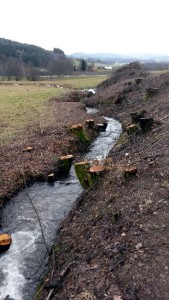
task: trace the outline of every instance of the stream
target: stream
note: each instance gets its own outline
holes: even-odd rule
[[[36,209],[40,218],[46,243],[47,245],[51,245],[55,242],[57,231],[61,221],[67,216],[76,200],[84,191],[76,177],[73,166],[72,165],[69,176],[64,179],[57,181],[52,185],[45,183],[36,183],[22,191],[7,204],[3,209],[2,226],[3,232],[9,232],[12,236],[12,244],[8,251],[0,255],[0,300],[28,300],[33,299],[33,296],[42,277],[47,269],[48,256],[46,252],[46,247],[44,243],[39,222],[35,210]],[[100,133],[96,140],[92,143],[88,152],[83,159],[102,159],[106,157],[121,133],[121,124],[115,119],[104,117],[108,124],[106,131]],[[94,109],[87,109],[90,115],[98,112]],[[33,202],[34,209],[29,199]]]

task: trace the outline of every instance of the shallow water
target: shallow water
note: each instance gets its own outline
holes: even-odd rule
[[[60,223],[66,216],[71,209],[73,204],[83,191],[76,177],[73,166],[72,167],[69,176],[63,180],[55,182],[53,186],[46,183],[37,183],[22,191],[8,203],[4,209],[2,224],[4,232],[9,232],[12,236],[12,244],[8,251],[0,255],[0,300],[8,299],[19,300],[28,300],[32,299],[40,279],[46,269],[47,261],[46,244],[50,246],[54,243],[58,227]],[[121,133],[121,125],[118,121],[109,118],[105,118],[108,124],[105,132],[101,132],[98,138],[92,144],[88,153],[83,157],[90,160],[95,159],[101,159],[106,157]],[[41,222],[45,239],[44,243],[40,226]],[[89,113],[96,113],[97,111],[90,110]],[[40,218],[40,222],[38,220],[36,210]]]

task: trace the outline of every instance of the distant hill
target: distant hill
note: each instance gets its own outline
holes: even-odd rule
[[[18,59],[24,63],[29,64],[30,64],[35,67],[44,67],[48,65],[49,60],[52,56],[52,52],[44,49],[40,47],[23,43],[21,43],[2,38],[0,38],[0,58],[1,60],[7,58],[14,58]]]
[[[30,64],[35,67],[46,67],[49,63],[49,61],[55,57],[60,56],[65,56],[64,51],[58,48],[55,48],[51,51],[45,49],[34,45],[23,43],[21,43],[3,38],[0,38],[0,61],[10,58],[18,59],[19,61],[30,65]]]
[[[70,57],[75,58],[81,58],[95,60],[100,60],[106,62],[115,62],[126,63],[132,62],[136,60],[139,60],[144,62],[146,61],[150,62],[151,61],[161,62],[162,61],[169,61],[169,55],[165,55],[147,54],[127,54],[123,55],[114,53],[88,53],[78,52],[70,55]]]

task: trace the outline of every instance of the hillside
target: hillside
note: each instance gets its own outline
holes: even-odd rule
[[[94,186],[83,194],[68,217],[62,224],[50,260],[50,269],[43,284],[43,292],[37,299],[53,299],[62,300],[71,299],[80,300],[85,299],[134,300],[169,299],[169,251],[168,247],[169,217],[168,195],[169,179],[168,121],[169,115],[168,97],[169,93],[169,74],[155,75],[145,74],[138,65],[132,64],[123,68],[100,87],[98,93],[84,102],[89,106],[99,107],[101,115],[106,115],[117,118],[122,122],[124,130],[114,149],[110,153],[108,161],[109,171],[102,176]],[[145,128],[142,119],[151,121]]]
[[[53,51],[49,51],[37,46],[17,42],[2,38],[0,38],[0,75],[5,79],[7,78],[8,80],[12,79],[10,78],[18,80],[25,76],[26,76],[30,79],[35,80],[36,77],[42,73],[44,75],[48,75],[52,76],[53,74],[64,75],[70,74],[73,70],[73,66],[71,60],[67,58],[63,51],[58,48],[54,48]]]
[[[0,59],[11,58],[15,58],[27,64],[31,64],[36,67],[42,67],[47,66],[49,60],[52,56],[52,52],[46,50],[40,47],[23,43],[21,43],[2,38],[0,38]]]

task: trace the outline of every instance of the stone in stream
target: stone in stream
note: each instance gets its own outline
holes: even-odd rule
[[[12,238],[10,234],[5,233],[1,233],[3,234],[0,234],[0,253],[2,253],[8,250],[12,242]]]

